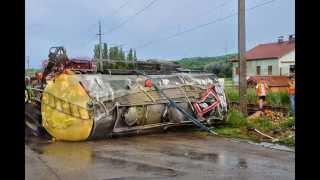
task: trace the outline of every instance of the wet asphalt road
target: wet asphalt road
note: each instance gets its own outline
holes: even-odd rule
[[[105,180],[136,179],[182,179],[186,180],[217,179],[250,179],[254,180],[273,179],[294,179],[295,173],[295,153],[265,148],[244,142],[238,142],[230,139],[218,137],[197,135],[191,132],[167,132],[167,133],[128,137],[86,142],[49,142],[45,140],[33,137],[26,137],[25,154],[25,178],[29,180],[50,180],[61,179],[71,180],[94,179]]]

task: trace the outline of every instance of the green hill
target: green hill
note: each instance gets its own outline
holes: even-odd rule
[[[176,62],[182,66],[182,67],[190,69],[201,69],[215,74],[221,77],[231,77],[232,75],[232,65],[228,60],[236,56],[236,54],[229,54],[225,55],[212,57],[200,57],[184,58]]]

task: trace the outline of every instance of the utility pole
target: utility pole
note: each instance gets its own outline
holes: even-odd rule
[[[246,71],[246,61],[245,57],[246,49],[245,28],[245,0],[238,0],[238,56],[240,68],[239,81],[239,85],[240,105],[240,109],[243,114],[247,115],[247,97],[246,92],[247,88]]]
[[[102,36],[103,34],[101,32],[101,21],[99,21],[99,33],[97,34],[99,37],[99,59],[102,60]]]
[[[29,69],[30,68],[29,64],[30,66],[29,61],[29,57],[28,55],[26,61],[27,59],[27,69]]]
[[[101,32],[101,21],[99,21],[99,33],[97,34],[99,37],[99,62],[100,70],[103,70],[103,65],[102,58],[103,60],[102,55],[102,36],[103,34]]]

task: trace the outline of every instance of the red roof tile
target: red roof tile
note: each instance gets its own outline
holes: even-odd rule
[[[279,58],[286,54],[295,49],[295,43],[294,41],[290,42],[289,41],[285,41],[281,43],[275,42],[276,43],[261,44],[253,48],[246,53],[246,58],[247,60],[264,59],[275,58]]]
[[[272,87],[287,87],[290,80],[289,77],[285,76],[252,76],[246,81],[251,84],[255,84],[260,80],[266,81],[269,86]]]
[[[284,41],[281,43],[276,42],[272,43],[262,44],[256,46],[250,50],[246,52],[246,60],[255,60],[264,59],[279,58],[286,54],[295,49],[295,42],[294,40],[290,42],[288,41]],[[233,62],[239,61],[237,56],[231,58],[230,61]]]

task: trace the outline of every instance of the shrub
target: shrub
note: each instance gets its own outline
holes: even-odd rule
[[[291,128],[295,123],[295,118],[293,117],[289,117],[286,122],[285,120],[284,122],[280,124],[280,128],[284,129],[289,128]]]
[[[227,87],[225,90],[226,97],[230,100],[228,101],[239,101],[239,93],[237,89],[232,87]]]
[[[295,144],[295,140],[292,136],[291,138],[288,138],[280,140],[279,143],[285,145],[290,146],[294,146]]]
[[[256,104],[258,100],[258,98],[256,94],[256,90],[253,88],[248,88],[247,91],[247,102],[252,104]]]
[[[266,100],[269,104],[277,106],[289,106],[290,103],[288,93],[284,92],[273,92],[275,93],[270,93],[266,96]]]
[[[235,109],[231,109],[230,108],[229,113],[227,117],[227,124],[231,127],[241,127],[246,126],[247,122],[247,120],[245,116],[239,111]]]

